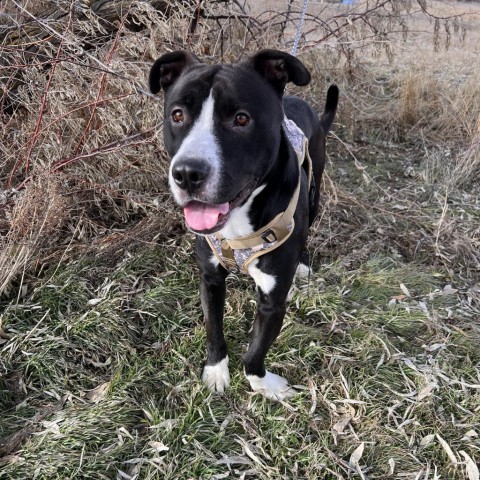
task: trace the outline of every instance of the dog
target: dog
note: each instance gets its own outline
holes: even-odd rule
[[[169,185],[175,201],[183,209],[186,225],[196,236],[196,252],[200,275],[200,297],[206,325],[206,344],[207,356],[201,380],[213,391],[223,392],[230,384],[227,347],[223,331],[223,315],[226,292],[225,280],[230,272],[245,272],[253,278],[257,292],[257,311],[248,348],[243,358],[244,372],[252,389],[271,399],[282,401],[295,393],[286,379],[265,369],[265,356],[279,333],[286,311],[287,296],[297,271],[309,271],[305,247],[309,229],[319,210],[319,187],[325,164],[326,135],[335,117],[339,95],[336,84],[329,87],[324,111],[320,118],[306,102],[296,96],[283,96],[287,82],[302,86],[310,82],[311,74],[299,59],[282,51],[264,49],[235,64],[208,65],[188,51],[175,51],[164,54],[153,63],[149,76],[150,91],[154,94],[164,90],[164,143],[171,160],[169,171]]]

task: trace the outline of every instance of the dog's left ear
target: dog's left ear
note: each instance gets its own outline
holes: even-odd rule
[[[247,59],[244,63],[254,68],[259,73],[273,86],[280,96],[282,96],[287,83],[292,82],[296,85],[302,86],[306,85],[310,82],[311,76],[309,72],[300,60],[289,54],[281,51],[270,49],[264,49],[255,54]]]

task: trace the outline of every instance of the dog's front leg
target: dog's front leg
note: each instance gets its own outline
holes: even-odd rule
[[[225,282],[228,272],[220,266],[213,256],[211,251],[203,238],[197,238],[197,255],[200,271],[200,291],[201,301],[206,327],[206,336],[207,358],[202,377],[203,382],[213,391],[222,392],[230,385],[227,348],[223,331],[223,322],[226,287]]]
[[[268,350],[280,332],[286,311],[286,301],[291,280],[289,277],[293,278],[293,272],[282,279],[281,284],[277,284],[274,277],[263,272],[253,265],[249,270],[257,285],[257,292],[258,296],[256,317],[254,322],[248,349],[243,358],[245,373],[253,390],[261,392],[265,397],[275,400],[283,400],[295,394],[294,390],[288,385],[288,381],[283,377],[267,371],[265,367],[265,358]]]

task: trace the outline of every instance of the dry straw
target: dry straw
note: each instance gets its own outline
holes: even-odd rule
[[[179,223],[168,199],[166,177],[167,159],[161,143],[162,102],[148,94],[144,81],[151,61],[168,49],[188,48],[209,61],[238,59],[244,52],[267,46],[290,49],[302,7],[291,2],[285,9],[272,0],[261,7],[256,3],[227,2],[111,1],[100,4],[12,1],[1,1],[3,27],[0,32],[1,64],[1,107],[2,123],[0,153],[0,293],[24,273],[58,258],[65,259],[79,249],[83,251],[98,243],[114,245],[121,231],[130,231],[138,221],[155,224],[158,217],[173,228]],[[356,7],[343,7],[321,2],[309,5],[300,45],[301,57],[316,74],[316,85],[301,94],[310,95],[321,111],[324,88],[333,79],[342,86],[342,105],[339,120],[346,128],[344,133],[354,138],[368,131],[392,140],[404,138],[446,143],[456,152],[446,171],[449,185],[467,183],[478,173],[479,155],[478,125],[480,92],[476,79],[461,81],[452,91],[434,71],[408,70],[383,79],[374,65],[375,58],[392,59],[392,41],[406,37],[408,30],[403,14],[414,13],[413,2],[385,2],[357,2]],[[435,43],[462,31],[458,17],[436,15],[435,25],[452,24],[445,35],[436,27]],[[148,242],[153,239],[147,236],[131,242]]]

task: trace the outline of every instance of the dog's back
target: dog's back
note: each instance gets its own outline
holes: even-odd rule
[[[312,224],[318,212],[319,194],[319,188],[325,165],[325,146],[326,136],[330,129],[334,120],[338,103],[339,91],[337,85],[331,85],[328,90],[324,111],[320,117],[305,101],[295,96],[290,96],[284,97],[283,102],[285,114],[289,119],[293,120],[306,136],[309,141],[309,153],[312,161],[313,177],[313,183],[311,187],[309,219],[309,224]]]

